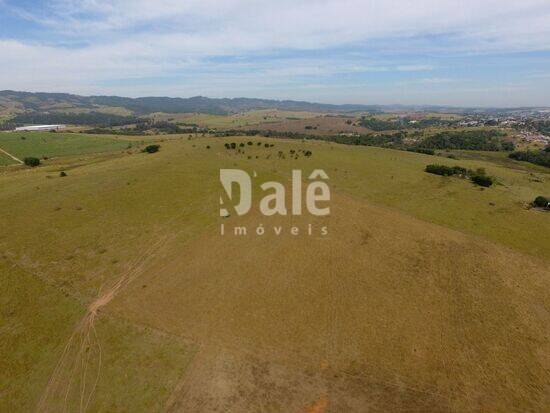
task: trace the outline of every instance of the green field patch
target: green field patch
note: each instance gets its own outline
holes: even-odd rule
[[[15,164],[17,163],[12,159],[6,155],[4,153],[0,152],[0,166],[5,166]]]
[[[112,152],[122,150],[129,146],[129,142],[109,136],[102,136],[81,134],[63,133],[39,132],[27,132],[23,133],[16,132],[0,134],[0,148],[21,159],[31,156],[33,157],[44,158],[107,152]]]
[[[132,325],[109,317],[98,316],[89,337],[73,337],[72,346],[68,348],[65,366],[70,368],[61,370],[54,376],[54,371],[74,331],[84,315],[84,307],[76,300],[65,293],[47,284],[36,275],[12,265],[6,257],[0,254],[0,349],[2,356],[0,363],[0,411],[19,412],[35,411],[52,377],[56,378],[58,385],[52,397],[48,397],[42,406],[50,411],[78,411],[80,405],[81,379],[84,373],[87,379],[84,389],[87,396],[93,391],[88,411],[133,411],[137,412],[160,411],[170,392],[186,369],[194,353],[192,345],[147,328]],[[86,373],[83,365],[73,364],[82,346],[88,354]],[[72,382],[65,402],[65,392],[68,382]]]

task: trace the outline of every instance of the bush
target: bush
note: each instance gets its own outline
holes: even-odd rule
[[[471,177],[471,181],[475,184],[484,187],[488,187],[492,186],[493,182],[492,178],[488,176],[484,175],[474,175]]]
[[[149,145],[144,148],[143,152],[149,153],[150,154],[155,153],[159,151],[160,145],[156,144],[152,144],[154,145]]]
[[[523,161],[543,166],[550,168],[550,152],[544,150],[539,151],[519,151],[513,152],[509,154],[509,158],[514,159],[519,161]]]
[[[247,143],[249,146],[253,145],[253,142],[252,141],[248,141]]]
[[[455,169],[444,165],[434,164],[426,165],[425,172],[442,176],[451,176],[455,174]]]
[[[465,177],[468,173],[468,170],[465,168],[458,166],[454,166],[452,169],[454,173],[455,174],[460,175],[464,175]]]
[[[62,171],[61,171],[59,176],[62,177],[66,177],[67,176],[66,172]]]
[[[429,155],[435,155],[435,151],[433,149],[425,148],[418,148],[412,147],[414,148],[407,148],[407,151],[412,152],[414,152]]]
[[[536,207],[545,208],[549,208],[550,206],[550,200],[547,198],[543,196],[537,196],[533,202],[533,205]]]
[[[226,149],[230,149],[231,147],[229,143],[225,143],[224,145]]]
[[[24,164],[31,167],[35,167],[40,165],[40,161],[38,158],[34,157],[27,157],[25,158],[24,159]]]
[[[236,149],[236,143],[234,142],[233,141],[230,145],[231,149]]]

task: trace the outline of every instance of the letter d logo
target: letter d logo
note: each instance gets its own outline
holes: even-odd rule
[[[245,171],[237,169],[220,169],[220,182],[221,182],[226,194],[230,201],[234,199],[232,188],[234,183],[238,184],[240,191],[240,196],[239,203],[233,207],[239,216],[246,214],[250,210],[252,199],[251,178]],[[222,198],[220,195],[220,205],[223,205],[220,209],[220,216],[224,217],[230,215],[228,209],[223,207],[224,203]]]

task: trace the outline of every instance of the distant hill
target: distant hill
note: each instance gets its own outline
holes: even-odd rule
[[[381,112],[420,111],[454,113],[480,113],[491,114],[535,110],[535,108],[500,109],[496,108],[462,108],[443,106],[417,105],[363,105],[347,104],[341,105],[314,103],[302,101],[247,98],[210,98],[199,96],[187,98],[149,97],[132,98],[113,96],[83,96],[61,93],[36,93],[5,90],[0,92],[0,120],[16,115],[23,116],[26,122],[30,118],[42,119],[44,115],[52,116],[69,113],[74,114],[91,114],[96,117],[100,114],[107,114],[121,122],[126,121],[128,117],[136,117],[158,112],[171,113],[201,113],[222,115],[262,109],[276,109],[288,111],[299,111],[340,113],[362,111],[374,113]]]
[[[81,111],[103,111],[107,108],[121,108],[139,116],[157,112],[172,113],[190,113],[227,114],[259,109],[275,109],[291,111],[330,112],[355,111],[368,111],[373,112],[382,111],[382,105],[337,105],[313,103],[301,101],[245,98],[226,98],[218,99],[199,96],[187,98],[151,97],[132,98],[112,96],[83,96],[59,93],[37,93],[10,91],[0,91],[0,112],[7,113],[40,112],[57,113]]]

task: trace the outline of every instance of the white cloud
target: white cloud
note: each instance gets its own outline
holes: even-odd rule
[[[26,9],[13,4],[0,3],[0,12],[13,13],[43,27],[44,39],[31,41],[15,37],[0,39],[0,88],[72,91],[76,92],[99,91],[108,83],[113,93],[127,90],[132,95],[155,88],[154,84],[132,89],[117,83],[118,80],[182,76],[182,92],[193,90],[212,90],[212,83],[228,91],[234,85],[275,85],[304,76],[317,77],[382,72],[416,73],[436,70],[437,64],[418,58],[404,58],[398,63],[374,57],[394,53],[429,55],[550,50],[550,3],[546,0],[464,0],[460,2],[452,0],[278,0],[68,0],[54,0],[43,10]],[[305,54],[323,52],[322,56],[297,59],[277,58],[277,54]],[[246,62],[214,62],[215,57],[235,58],[246,55]],[[360,50],[358,55],[330,55],[331,50]],[[74,42],[78,47],[59,46]],[[448,79],[435,74],[431,79]]]

